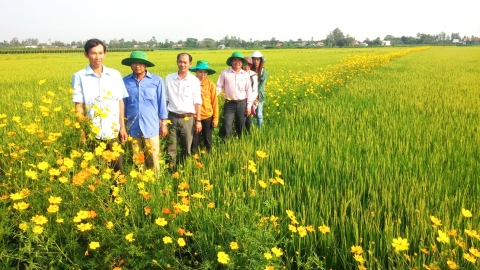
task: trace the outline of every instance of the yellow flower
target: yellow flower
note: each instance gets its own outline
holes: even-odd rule
[[[78,211],[76,217],[81,220],[89,218],[90,214],[89,216],[89,211],[84,210],[80,210],[79,213]]]
[[[40,162],[37,166],[38,169],[44,171],[49,167],[49,164],[46,162]]]
[[[440,226],[442,225],[441,220],[440,220],[437,218],[433,216],[430,216],[430,218],[432,222],[435,226]]]
[[[230,260],[229,255],[224,252],[218,252],[217,257],[218,262],[222,263],[223,264],[228,264],[229,260]]]
[[[207,204],[207,207],[212,209],[213,208],[215,207],[215,203],[213,202],[211,202]]]
[[[465,233],[471,237],[472,237],[476,238],[480,240],[480,236],[476,230],[471,230],[465,229],[465,231],[464,229]]]
[[[135,241],[133,233],[130,233],[126,235],[125,238],[127,241],[131,242]]]
[[[92,224],[88,223],[81,223],[77,225],[77,229],[82,232],[84,232],[92,229],[93,228]]]
[[[259,184],[262,188],[266,188],[267,186],[267,185],[263,180],[259,180],[258,182]]]
[[[269,252],[265,252],[264,255],[264,257],[268,260],[272,259],[273,257],[271,253]]]
[[[365,260],[362,255],[356,254],[354,255],[354,259],[358,262],[362,264],[365,263]]]
[[[51,204],[60,204],[62,202],[62,198],[60,197],[54,196],[50,196],[48,200]]]
[[[267,266],[266,265],[265,270],[274,270],[275,269],[274,266]]]
[[[351,248],[351,253],[358,254],[362,254],[363,252],[363,248],[361,246],[357,246],[353,245]]]
[[[74,165],[74,161],[72,159],[68,158],[64,158],[63,163],[68,169],[71,169]]]
[[[447,234],[440,230],[438,230],[439,237],[437,237],[437,241],[438,241],[442,243],[450,243],[450,240]]]
[[[25,222],[21,222],[23,223],[19,224],[19,228],[24,231],[26,231],[28,228],[28,224]]]
[[[289,224],[288,227],[289,230],[294,233],[298,231],[297,230],[296,226],[295,226],[291,224]]]
[[[305,237],[307,235],[307,231],[305,227],[303,226],[299,226],[297,229],[298,232],[300,237]]]
[[[276,257],[279,257],[283,255],[283,253],[282,249],[276,247],[272,247],[274,248],[271,248],[272,253],[275,254]]]
[[[51,213],[55,213],[59,211],[59,206],[54,204],[52,204],[47,208],[47,212]]]
[[[114,225],[112,221],[108,221],[105,225],[105,227],[109,230],[113,229]]]
[[[234,250],[238,250],[239,248],[238,243],[236,242],[230,242],[230,249]]]
[[[100,246],[99,242],[90,242],[89,247],[91,250],[94,250],[100,247]]]
[[[35,216],[31,218],[31,221],[38,225],[42,225],[47,223],[48,221],[48,220],[45,216],[41,215],[35,215]]]
[[[401,237],[397,237],[399,238],[394,238],[393,241],[392,245],[395,249],[395,252],[399,252],[404,250],[408,250],[409,246],[408,240],[406,238],[404,239]]]
[[[38,84],[41,85],[45,83],[46,81],[46,79],[41,79],[43,80],[40,80]]]
[[[18,193],[14,193],[10,194],[10,198],[13,200],[19,200],[25,198],[26,196],[20,192]]]
[[[279,176],[283,173],[279,170],[275,169],[275,174],[277,174]]]
[[[464,253],[463,255],[464,259],[465,259],[473,264],[477,263],[476,262],[476,258],[473,256],[467,253]]]
[[[183,238],[179,238],[177,241],[177,243],[180,247],[184,247],[186,244],[185,240]]]
[[[85,152],[83,155],[84,160],[89,161],[93,159],[94,158],[94,154],[91,152]]]
[[[477,249],[473,247],[472,246],[469,250],[469,252],[473,255],[478,258],[480,257],[480,251]]]
[[[63,223],[64,221],[64,219],[63,218],[59,218],[55,221],[58,223]]]
[[[60,170],[53,168],[52,167],[49,171],[49,175],[52,176],[59,176],[60,174]]]
[[[458,265],[454,262],[450,260],[447,260],[447,266],[450,267],[448,268],[453,270],[458,269]]]
[[[198,192],[198,193],[193,194],[191,197],[200,199],[204,199],[206,197],[204,195]]]
[[[13,208],[17,210],[24,210],[28,209],[28,208],[30,204],[28,203],[22,202],[18,202],[20,203],[14,203]]]
[[[155,222],[158,225],[162,227],[166,226],[168,223],[166,219],[164,218],[157,218]]]
[[[44,230],[45,229],[41,226],[36,225],[35,227],[34,225],[33,231],[32,229],[33,233],[38,234],[42,234]]]
[[[466,209],[462,208],[461,212],[464,217],[468,218],[472,217],[472,215],[471,211],[470,211]]]
[[[168,244],[173,243],[173,241],[171,237],[165,236],[167,237],[163,237],[163,239],[162,239],[164,243],[164,244]]]
[[[256,151],[257,156],[261,158],[266,158],[268,155],[267,156],[266,152],[262,151],[258,150],[260,151]]]
[[[69,180],[67,177],[63,176],[58,178],[59,182],[64,184],[68,182]]]
[[[29,178],[33,180],[37,180],[38,179],[38,175],[36,171],[31,170],[27,170],[26,172],[25,170],[25,173],[28,179]]]
[[[318,227],[319,231],[323,233],[324,234],[325,234],[330,232],[330,228],[327,226],[323,225]]]

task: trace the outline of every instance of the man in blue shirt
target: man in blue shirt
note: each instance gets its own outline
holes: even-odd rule
[[[162,78],[146,70],[147,67],[154,67],[153,63],[148,61],[146,53],[142,51],[133,51],[129,58],[123,59],[121,63],[124,65],[130,66],[133,72],[123,78],[124,83],[129,95],[124,101],[125,105],[125,113],[127,120],[128,135],[133,138],[131,142],[134,162],[142,170],[144,160],[146,169],[153,169],[158,175],[159,169],[159,164],[158,159],[160,146],[159,143],[159,135],[164,138],[168,133],[167,125],[168,113],[166,103],[165,85]]]

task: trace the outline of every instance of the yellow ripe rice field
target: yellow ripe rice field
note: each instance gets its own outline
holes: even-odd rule
[[[480,162],[480,93],[478,56],[480,47],[434,47],[388,47],[263,50],[269,75],[266,87],[263,130],[254,129],[241,140],[231,140],[222,145],[216,131],[212,152],[192,156],[172,175],[166,168],[162,154],[160,161],[164,169],[157,178],[152,171],[137,170],[128,144],[116,151],[125,151],[126,176],[118,178],[106,164],[113,154],[98,148],[93,151],[80,142],[80,124],[76,123],[72,102],[71,75],[89,63],[82,53],[0,55],[0,138],[0,269],[420,269],[480,269]],[[163,77],[177,70],[176,55],[181,51],[151,51],[146,53],[155,66],[147,70]],[[232,50],[196,50],[191,52],[194,64],[204,58],[217,73],[209,77],[215,82]],[[130,53],[107,52],[105,65],[118,70],[125,76],[132,71],[120,63]],[[247,56],[253,51],[241,51]]]

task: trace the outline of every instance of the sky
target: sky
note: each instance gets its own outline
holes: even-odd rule
[[[459,32],[461,36],[480,36],[479,0],[406,0],[400,1],[378,0],[304,0],[250,1],[190,0],[172,1],[150,0],[135,1],[117,0],[0,0],[0,41],[11,41],[14,37],[20,41],[30,38],[36,38],[42,43],[58,41],[69,43],[73,41],[85,41],[91,38],[97,38],[107,41],[124,38],[126,40],[147,41],[154,37],[160,42],[185,40],[189,37],[201,40],[208,38],[219,40],[228,35],[247,40],[269,40],[273,38],[281,41],[296,40],[322,40],[332,31],[337,28],[359,41],[392,35],[396,37],[407,36],[415,36],[419,33],[435,35],[444,32],[448,35]]]

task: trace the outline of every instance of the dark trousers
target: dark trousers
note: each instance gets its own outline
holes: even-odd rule
[[[121,145],[120,141],[117,139],[113,139],[109,141],[107,141],[97,140],[89,146],[91,148],[93,153],[95,152],[95,148],[97,148],[100,144],[102,142],[106,143],[106,148],[105,150],[113,151],[113,145],[115,142]],[[108,165],[114,169],[114,172],[119,172],[124,175],[123,160],[123,153],[118,153],[120,154],[117,160],[112,162]]]
[[[185,121],[185,117],[181,118],[169,113],[168,119],[171,121],[170,132],[169,130],[168,141],[167,152],[170,157],[170,163],[175,166],[178,162],[182,163],[187,156],[191,154],[192,137],[193,135],[194,117],[192,116],[188,117]],[[177,161],[177,147],[178,140],[180,144],[180,156]]]
[[[236,134],[240,139],[242,136],[242,131],[244,127],[245,123],[246,100],[239,100],[237,101],[231,100],[225,102],[223,115],[224,119],[223,128],[223,135],[222,133],[224,139],[228,138],[232,135],[233,131],[233,122],[235,119]]]
[[[202,129],[200,133],[196,133],[194,129],[193,133],[193,137],[191,149],[192,149],[192,153],[197,153],[200,147],[200,137],[203,137],[203,141],[207,152],[210,152],[212,145],[212,130],[213,132],[212,123],[213,117],[212,117],[202,120],[201,119]],[[195,129],[195,126],[192,128]]]

